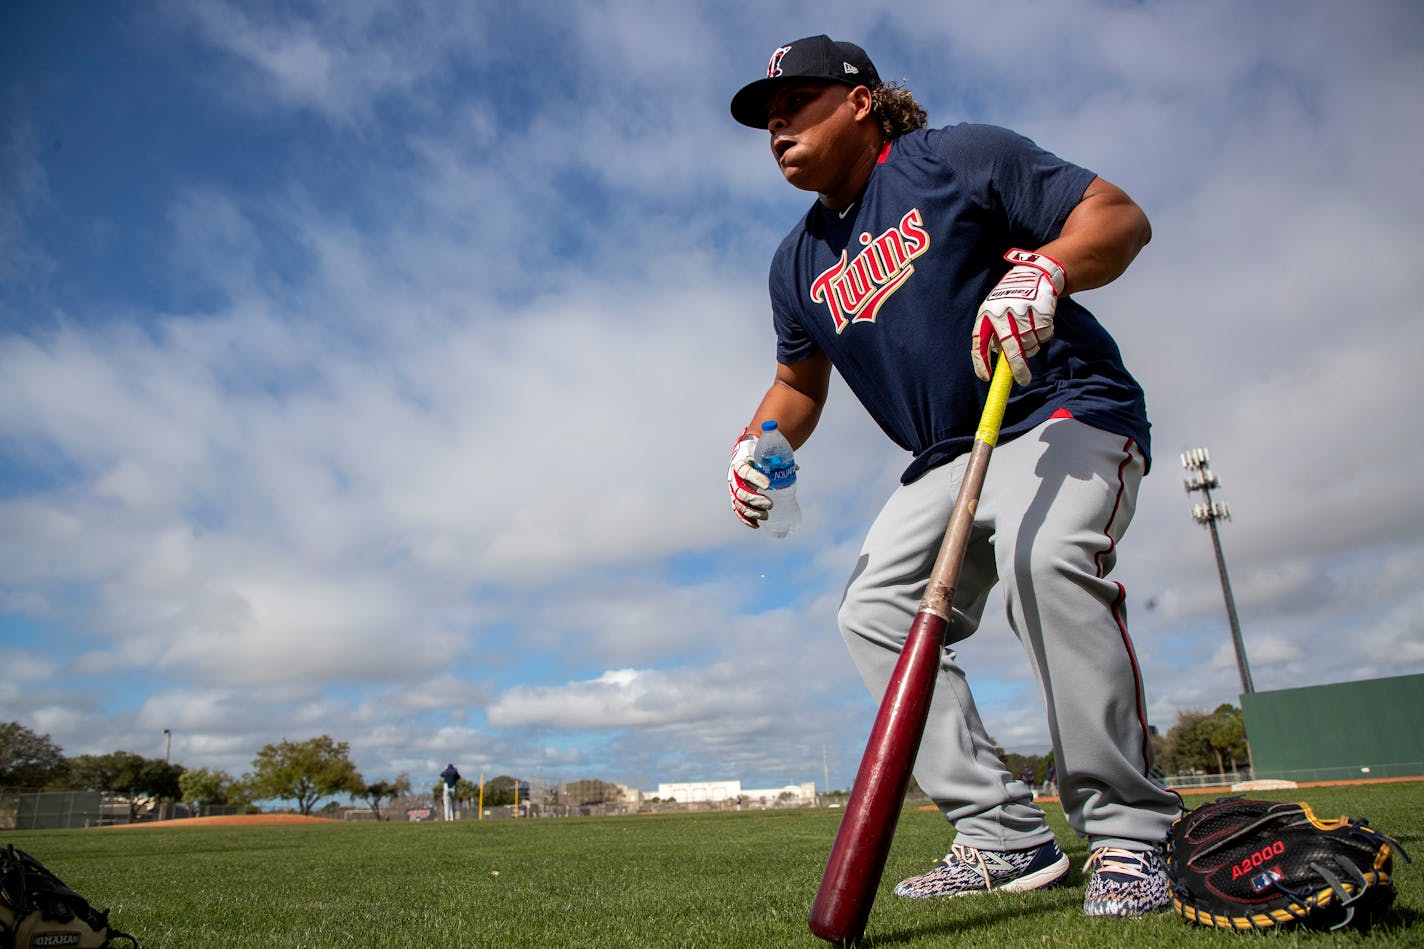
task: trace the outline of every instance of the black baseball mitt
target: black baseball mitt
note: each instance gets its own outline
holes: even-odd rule
[[[137,949],[137,939],[109,927],[108,910],[98,911],[33,857],[11,845],[0,850],[0,949],[25,949],[61,946],[83,949],[110,949],[118,939]]]
[[[1166,866],[1172,882],[1174,908],[1186,921],[1225,930],[1259,930],[1296,925],[1315,929],[1366,928],[1393,902],[1396,892],[1391,876],[1394,853],[1410,860],[1397,841],[1373,829],[1362,819],[1319,820],[1305,803],[1280,803],[1242,798],[1221,798],[1185,813],[1172,827],[1167,843]]]

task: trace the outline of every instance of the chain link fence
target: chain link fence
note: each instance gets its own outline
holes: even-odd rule
[[[194,817],[218,816],[242,813],[247,808],[237,805],[193,805],[176,802],[138,802],[97,791],[49,791],[34,789],[0,788],[0,830],[70,829],[119,825],[138,822],[161,821]]]
[[[83,828],[129,821],[130,810],[127,802],[116,802],[95,791],[25,791],[6,789],[0,791],[0,829],[17,829],[22,830],[45,829]]]

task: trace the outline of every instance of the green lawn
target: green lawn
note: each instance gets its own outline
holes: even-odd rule
[[[0,841],[31,852],[98,907],[111,907],[113,924],[138,936],[145,949],[350,946],[545,947],[824,947],[806,928],[807,913],[841,812],[835,809],[688,815],[406,824],[306,824],[248,827],[154,827],[74,831],[0,832]],[[950,831],[935,812],[908,810],[902,819],[864,945],[899,947],[1248,946],[1255,936],[1197,930],[1169,912],[1138,920],[1089,919],[1081,913],[1083,844],[1072,835],[1055,804],[1047,810],[1075,867],[1070,886],[1055,890],[927,902],[902,901],[889,892],[897,879],[926,869],[947,850]],[[1400,895],[1390,918],[1367,935],[1311,933],[1272,939],[1272,947],[1314,944],[1424,945],[1424,782],[1258,793],[1273,800],[1306,800],[1321,817],[1357,816],[1397,838],[1421,864],[1395,863]]]

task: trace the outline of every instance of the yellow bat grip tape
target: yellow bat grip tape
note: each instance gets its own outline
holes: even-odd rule
[[[992,447],[997,444],[1000,428],[1013,382],[1013,376],[1006,357],[1001,352],[999,356],[976,434],[976,441],[982,441]]]

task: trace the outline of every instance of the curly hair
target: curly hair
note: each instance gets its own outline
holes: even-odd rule
[[[901,82],[883,84],[872,90],[873,113],[888,140],[925,126],[927,122],[927,112],[915,99],[912,92]]]

